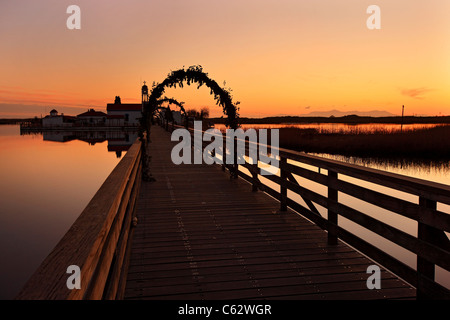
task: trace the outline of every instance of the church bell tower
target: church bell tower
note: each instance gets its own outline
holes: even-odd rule
[[[144,110],[144,105],[148,103],[149,99],[148,92],[148,88],[146,84],[146,81],[144,81],[144,85],[142,87],[142,107]]]
[[[142,87],[142,112],[144,112],[145,106],[147,103],[148,105],[148,88],[144,80],[144,85]]]

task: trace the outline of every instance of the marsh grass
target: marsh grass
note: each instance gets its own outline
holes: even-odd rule
[[[357,127],[348,129],[326,130],[319,128],[311,128],[305,129],[293,127],[280,128],[280,147],[300,151],[311,153],[323,153],[348,156],[390,158],[409,158],[422,159],[445,160],[450,159],[450,125],[443,125],[430,128],[421,128],[410,130],[401,131],[384,129],[379,127],[373,130],[362,130]]]

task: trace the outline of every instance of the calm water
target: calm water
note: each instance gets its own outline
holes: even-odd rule
[[[107,177],[123,156],[129,144],[134,141],[135,136],[131,134],[126,135],[122,134],[92,133],[82,135],[75,133],[56,133],[40,135],[20,135],[20,126],[8,126],[0,125],[0,148],[2,152],[0,159],[0,254],[2,258],[0,265],[0,299],[12,299],[77,218]]]

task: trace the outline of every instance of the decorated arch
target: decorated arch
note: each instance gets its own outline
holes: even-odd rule
[[[153,86],[150,95],[147,95],[148,88],[144,83],[143,92],[143,98],[145,91],[146,101],[143,100],[143,110],[141,138],[143,137],[143,133],[147,131],[147,137],[149,137],[151,121],[155,112],[160,108],[162,103],[166,101],[178,105],[184,112],[184,107],[174,99],[162,98],[166,88],[178,87],[182,88],[185,84],[190,85],[196,83],[198,89],[205,84],[210,90],[210,94],[213,95],[217,105],[222,107],[225,117],[225,125],[232,129],[238,129],[238,109],[239,102],[233,103],[232,96],[230,90],[220,87],[217,82],[209,78],[208,74],[204,72],[201,66],[192,66],[187,69],[181,69],[171,72],[163,82]],[[154,180],[151,173],[149,164],[151,157],[147,151],[148,138],[146,143],[142,143],[143,171],[143,178],[146,182]]]
[[[154,112],[160,104],[160,101],[166,98],[161,98],[167,88],[177,87],[177,84],[181,89],[185,84],[189,85],[196,83],[198,89],[205,84],[210,90],[210,94],[214,95],[214,99],[216,100],[216,104],[222,107],[224,115],[226,116],[225,122],[226,126],[236,130],[238,126],[238,106],[239,102],[233,103],[230,91],[219,86],[216,81],[209,78],[208,74],[204,72],[201,66],[192,66],[187,69],[184,68],[171,72],[164,81],[154,86],[152,89],[148,99],[148,103],[144,107],[144,116],[146,129],[147,129]]]
[[[170,98],[164,97],[165,98],[158,99],[156,104],[155,106],[155,110],[160,109],[164,109],[167,107],[163,107],[162,104],[167,102],[170,106],[172,104],[178,106],[183,114],[186,115],[186,113],[183,102],[179,102],[175,99],[174,98]]]

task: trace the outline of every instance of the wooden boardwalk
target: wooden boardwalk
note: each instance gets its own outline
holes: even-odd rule
[[[170,141],[170,134],[159,127],[153,127],[150,148],[152,174],[156,181],[142,183],[137,209],[138,224],[134,232],[125,293],[125,299],[213,300],[224,299],[392,299],[415,298],[416,290],[381,267],[381,289],[368,290],[366,283],[368,277],[367,268],[375,263],[340,241],[335,245],[327,245],[327,233],[290,209],[286,212],[279,212],[280,203],[261,191],[253,192],[250,184],[242,179],[233,179],[217,165],[174,165],[169,157],[174,143]]]

